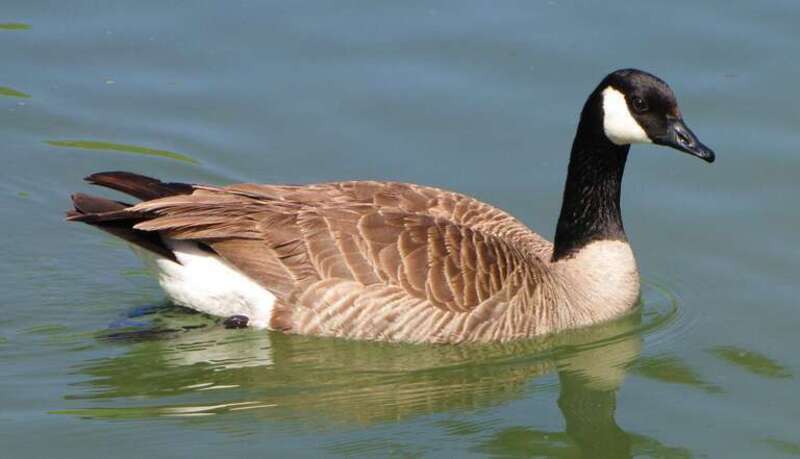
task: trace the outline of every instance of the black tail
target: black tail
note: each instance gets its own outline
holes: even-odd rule
[[[146,217],[125,211],[131,204],[79,193],[71,195],[74,209],[66,212],[67,221],[80,221],[99,228],[111,234],[154,253],[177,262],[174,254],[163,242],[157,233],[136,230],[132,227]],[[176,195],[193,193],[192,185],[181,183],[165,183],[153,178],[126,172],[117,171],[92,174],[84,179],[90,183],[120,191],[145,201]]]
[[[193,190],[192,185],[181,183],[165,183],[153,178],[123,171],[112,171],[92,174],[84,179],[90,183],[113,189],[130,195],[144,201],[170,196],[184,194],[191,194]]]

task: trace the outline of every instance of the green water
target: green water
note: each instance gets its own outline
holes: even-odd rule
[[[3,457],[312,456],[787,457],[800,455],[798,248],[797,176],[800,169],[798,2],[686,1],[663,3],[540,1],[480,2],[323,2],[35,1],[5,0],[0,19],[0,159],[0,443]],[[213,319],[171,306],[125,245],[97,231],[61,220],[71,191],[89,191],[80,178],[100,170],[128,170],[178,181],[221,183],[240,181],[298,183],[355,178],[404,180],[459,190],[509,210],[546,237],[552,237],[573,129],[585,96],[608,71],[631,65],[660,75],[674,87],[689,125],[719,156],[713,165],[657,147],[634,147],[624,184],[623,215],[645,282],[641,311],[621,321],[547,339],[505,346],[414,346],[348,342],[224,328]]]

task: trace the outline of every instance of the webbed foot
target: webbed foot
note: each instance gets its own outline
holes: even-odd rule
[[[226,329],[239,329],[246,328],[249,322],[249,318],[243,315],[235,315],[229,317],[225,319],[223,323]]]

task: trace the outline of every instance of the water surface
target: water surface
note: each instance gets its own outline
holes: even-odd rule
[[[0,175],[0,373],[0,443],[11,457],[278,454],[351,456],[782,457],[800,455],[797,335],[800,210],[794,201],[800,167],[796,76],[800,73],[796,2],[687,2],[634,6],[627,2],[370,2],[69,2],[8,0],[0,19],[0,133],[4,139]],[[129,170],[175,181],[222,183],[237,181],[297,183],[358,178],[402,180],[460,190],[510,211],[546,237],[552,237],[573,129],[584,98],[604,74],[618,67],[639,67],[663,77],[674,87],[689,125],[719,156],[713,166],[655,146],[632,149],[622,198],[625,221],[645,282],[642,308],[631,317],[578,332],[507,346],[408,346],[286,336],[276,333],[225,330],[216,320],[171,306],[125,245],[87,227],[62,222],[70,191],[90,191],[80,178],[99,170]]]

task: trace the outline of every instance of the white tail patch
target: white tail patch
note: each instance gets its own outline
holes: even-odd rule
[[[141,250],[135,250],[154,272],[162,288],[174,303],[211,315],[222,317],[229,317],[235,315],[244,315],[250,319],[249,325],[258,328],[268,328],[276,296],[213,253],[200,249],[196,243],[164,238],[164,242],[174,253],[180,264]]]
[[[644,130],[634,118],[630,112],[624,95],[617,90],[609,86],[603,90],[602,94],[603,98],[603,109],[604,113],[603,124],[605,134],[607,138],[617,145],[623,145],[639,143],[653,143]]]

